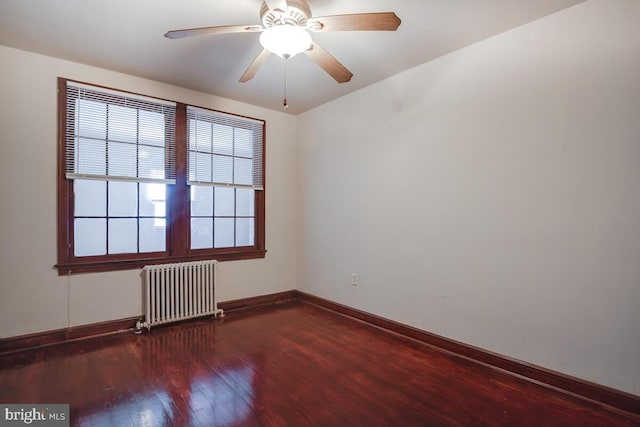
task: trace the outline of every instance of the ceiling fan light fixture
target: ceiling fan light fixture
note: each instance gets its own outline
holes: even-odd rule
[[[287,24],[283,24],[268,28],[261,33],[260,38],[261,45],[267,50],[284,58],[289,58],[294,56],[307,50],[311,47],[312,41],[311,36],[305,28],[298,26]]]

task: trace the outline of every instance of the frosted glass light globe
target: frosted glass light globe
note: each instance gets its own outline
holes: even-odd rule
[[[307,50],[311,46],[312,42],[310,34],[302,27],[286,24],[271,27],[262,32],[260,36],[260,43],[265,49],[284,58],[289,58]]]

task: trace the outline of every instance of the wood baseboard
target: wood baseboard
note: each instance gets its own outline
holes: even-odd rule
[[[542,384],[579,397],[603,404],[612,408],[640,415],[640,396],[638,396],[541,367],[447,338],[309,294],[301,291],[292,290],[278,293],[227,301],[218,303],[218,307],[229,313],[241,310],[296,301],[313,305],[362,321],[385,330],[480,363]],[[4,339],[0,339],[0,355],[78,340],[91,338],[134,330],[139,317],[129,318],[43,332]]]
[[[255,307],[279,304],[297,300],[298,296],[298,291],[293,290],[277,293],[227,301],[218,303],[218,308],[222,309],[226,313]]]
[[[129,331],[135,329],[137,321],[141,319],[141,316],[122,319],[47,331],[2,339],[0,339],[0,355],[73,341]],[[232,312],[245,309],[282,303],[297,300],[297,291],[291,290],[283,292],[222,302],[218,302],[218,307],[227,312]]]
[[[564,392],[600,403],[613,408],[640,415],[640,397],[632,394],[541,367],[447,338],[384,318],[297,290],[298,299],[303,302],[327,309],[418,341],[442,350],[461,356],[479,363],[517,375],[557,389]]]
[[[135,328],[136,323],[141,317],[133,317],[129,318],[121,319],[59,329],[2,339],[0,339],[0,355],[26,350],[54,345],[67,342],[113,334],[131,330]]]

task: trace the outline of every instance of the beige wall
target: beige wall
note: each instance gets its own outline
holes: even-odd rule
[[[296,118],[285,114],[143,79],[0,46],[0,183],[2,207],[0,214],[0,338],[140,315],[142,311],[140,270],[65,276],[60,278],[53,266],[56,260],[56,78],[60,76],[267,120],[267,178],[266,239],[268,252],[265,259],[245,261],[224,262],[219,265],[218,299],[222,301],[295,289],[295,146]]]
[[[299,116],[299,196],[298,285],[301,290],[483,348],[640,395],[640,27],[640,6],[636,0],[592,0],[443,57]],[[360,286],[350,285],[353,271],[359,274]]]

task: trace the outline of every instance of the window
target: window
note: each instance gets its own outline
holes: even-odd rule
[[[264,121],[242,117],[167,101],[83,84],[59,78],[58,262],[59,274],[141,267],[145,264],[211,258],[226,260],[264,257]]]
[[[254,244],[255,214],[255,192],[263,190],[262,179],[261,122],[244,119],[220,113],[187,107],[188,127],[188,183],[191,188],[191,250],[197,249],[242,246],[250,246]]]
[[[72,218],[73,257],[110,255],[117,254],[166,252],[167,242],[166,215],[166,184],[175,184],[174,149],[175,103],[167,103],[96,89],[89,86],[69,82],[66,95],[65,178],[72,180],[73,202]]]

